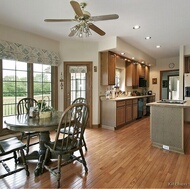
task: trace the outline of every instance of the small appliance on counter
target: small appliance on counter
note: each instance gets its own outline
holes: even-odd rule
[[[152,91],[150,89],[148,92],[148,95],[152,95]]]

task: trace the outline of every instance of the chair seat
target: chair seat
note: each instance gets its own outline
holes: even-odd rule
[[[69,143],[67,140],[67,144],[66,146],[62,146],[63,141],[64,140],[64,142],[65,144],[67,139],[66,138],[64,139],[62,140],[62,139],[61,139],[56,142],[57,143],[56,146],[55,150],[54,147],[55,142],[51,142],[47,144],[44,144],[46,148],[49,148],[50,152],[52,152],[56,154],[63,155],[71,153],[74,151],[76,151],[80,146],[79,147],[79,143],[78,139],[75,143],[72,143],[71,139]]]
[[[13,152],[16,150],[18,150],[22,148],[24,148],[27,146],[15,137],[13,137],[5,140],[0,141],[0,156],[3,155]]]
[[[0,162],[3,166],[5,169],[7,173],[0,174],[0,179],[23,170],[27,171],[26,172],[26,175],[29,176],[28,166],[26,162],[25,154],[24,153],[24,148],[27,146],[24,144],[19,140],[15,137],[13,137],[8,139],[2,140],[0,142],[0,155],[1,157]],[[11,170],[8,165],[11,165],[11,169],[13,167],[12,164],[13,163],[6,164],[5,162],[9,160],[14,159],[15,161],[15,165],[18,164],[19,160],[18,162],[17,153],[20,152],[21,158],[24,166],[20,167],[15,166],[14,169],[15,170]]]

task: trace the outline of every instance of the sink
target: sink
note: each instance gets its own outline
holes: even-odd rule
[[[156,102],[159,103],[163,103],[176,104],[183,104],[187,102],[184,100],[173,100],[163,99],[163,100]]]

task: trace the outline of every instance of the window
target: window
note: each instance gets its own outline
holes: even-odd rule
[[[49,65],[33,63],[29,63],[10,60],[0,60],[0,65],[2,65],[1,73],[2,75],[2,81],[4,81],[0,84],[2,87],[2,94],[1,92],[2,100],[2,107],[0,107],[0,111],[2,115],[1,122],[4,123],[2,118],[13,115],[17,114],[16,106],[19,100],[25,97],[30,97],[39,100],[43,99],[44,97],[48,98],[48,104],[56,109],[57,107],[57,93],[53,92],[58,90],[55,84],[54,91],[52,91],[52,83],[56,84],[57,80],[57,67]],[[54,73],[55,77],[52,77],[52,73]],[[3,128],[5,125],[3,124]],[[1,128],[2,126],[0,126],[0,130]],[[52,98],[53,95],[53,100]]]
[[[3,60],[2,69],[3,67],[3,116],[8,116],[17,114],[16,113],[16,105],[20,99],[27,96],[27,63],[14,61],[8,60]]]
[[[117,68],[115,70],[115,86],[120,87],[120,81],[121,77],[120,79],[121,75],[121,70]]]
[[[33,64],[33,70],[34,88],[34,97],[36,100],[40,100],[46,98],[46,101],[48,96],[49,105],[51,105],[51,67],[50,65],[38,64]]]

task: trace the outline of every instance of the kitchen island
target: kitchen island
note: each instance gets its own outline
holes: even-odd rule
[[[161,101],[157,102],[149,103],[146,105],[150,106],[150,135],[152,146],[153,146],[168,150],[184,154],[184,109],[186,108],[190,108],[190,101],[171,101],[167,100],[165,101]]]
[[[112,99],[106,99],[105,97],[101,97],[101,124],[102,128],[113,130],[115,130],[129,123],[130,123],[140,117],[147,114],[148,115],[149,113],[146,106],[147,102],[151,102],[155,101],[155,95],[145,95],[141,96],[127,96],[119,97]],[[140,107],[141,111],[138,111]]]

